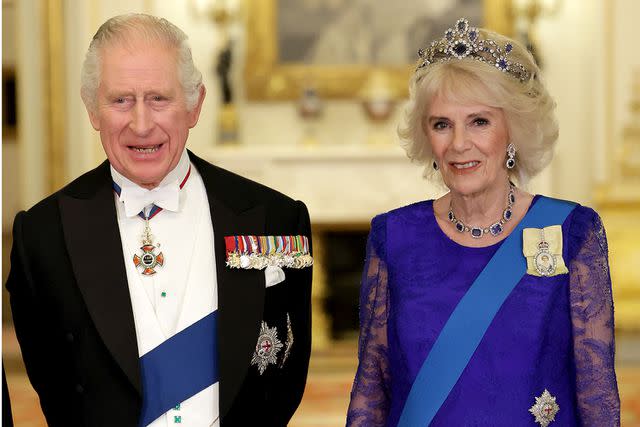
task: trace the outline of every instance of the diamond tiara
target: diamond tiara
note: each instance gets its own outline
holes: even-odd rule
[[[439,40],[434,40],[429,47],[418,51],[421,61],[416,71],[434,63],[454,59],[472,58],[494,66],[500,70],[516,78],[521,82],[527,82],[532,75],[522,64],[509,61],[508,57],[514,47],[510,42],[501,47],[495,40],[481,38],[479,30],[475,27],[470,27],[467,19],[461,18],[456,23],[454,27],[447,29],[443,38]]]

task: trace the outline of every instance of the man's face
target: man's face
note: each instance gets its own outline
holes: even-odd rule
[[[177,51],[159,42],[149,42],[135,39],[125,47],[117,43],[104,47],[102,51],[101,79],[98,90],[96,110],[88,112],[94,128],[99,131],[102,144],[111,165],[122,175],[139,185],[149,189],[157,186],[162,180],[178,163],[186,143],[189,131],[197,122],[204,97],[204,86],[197,104],[191,111],[187,111],[184,93],[178,78]]]

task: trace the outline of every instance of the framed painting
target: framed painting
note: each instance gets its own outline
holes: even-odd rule
[[[429,2],[422,0],[400,0],[393,2],[386,0],[247,0],[247,42],[244,78],[246,94],[249,100],[290,100],[299,98],[304,90],[311,87],[323,98],[356,98],[372,74],[383,77],[392,98],[403,98],[407,96],[408,79],[416,64],[418,48],[424,47],[433,39],[442,37],[444,31],[460,17],[467,17],[472,25],[485,27],[506,34],[512,34],[510,0],[445,0]]]

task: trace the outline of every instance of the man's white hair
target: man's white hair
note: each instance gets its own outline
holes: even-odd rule
[[[191,111],[197,104],[202,84],[202,74],[194,64],[187,36],[183,31],[166,19],[144,14],[132,13],[116,16],[109,19],[98,29],[89,46],[81,71],[81,96],[85,104],[90,111],[95,111],[97,104],[97,94],[101,76],[101,62],[103,49],[109,45],[117,42],[125,45],[141,38],[153,42],[162,42],[177,50],[177,59],[178,77],[184,92],[187,110]]]

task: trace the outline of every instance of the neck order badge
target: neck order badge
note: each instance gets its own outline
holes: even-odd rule
[[[153,235],[151,234],[150,221],[152,218],[162,211],[162,208],[153,204],[149,212],[145,215],[144,210],[137,215],[145,221],[145,227],[142,236],[142,245],[140,249],[142,252],[133,256],[133,262],[136,267],[141,269],[143,275],[154,275],[156,272],[155,267],[164,265],[165,259],[162,252],[156,254],[156,247],[153,243]],[[182,189],[186,183],[190,175],[191,169],[191,164],[189,168],[178,188]],[[113,187],[116,194],[120,197],[121,191],[120,186],[113,182]]]

